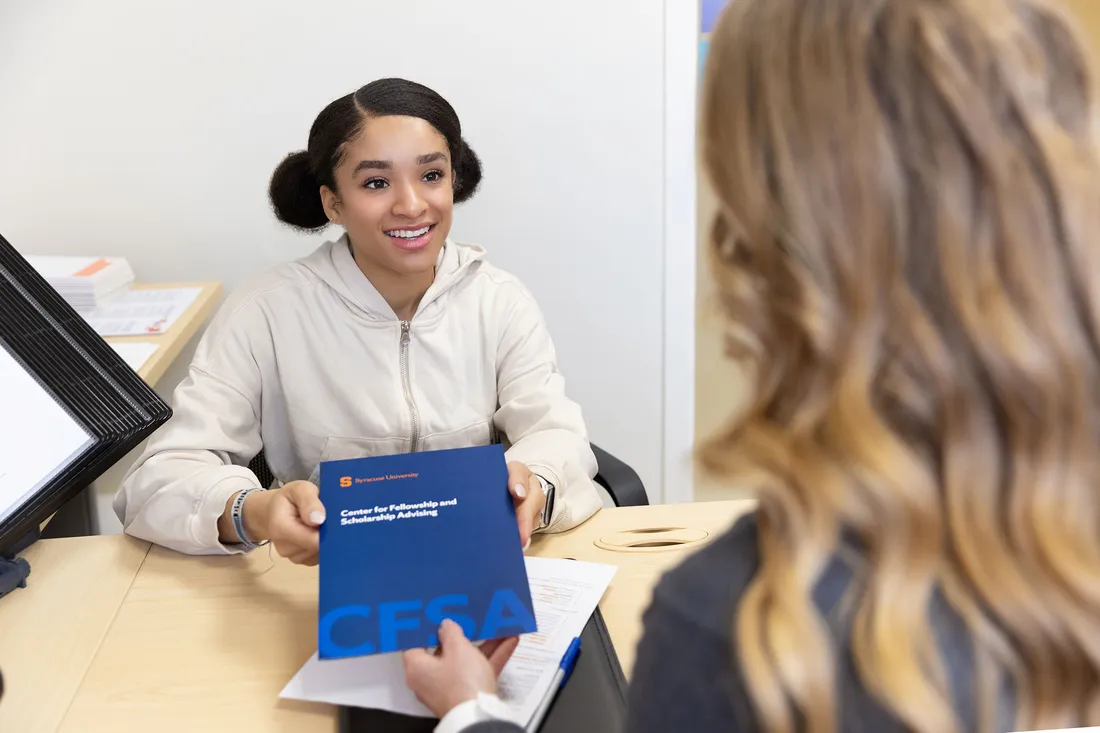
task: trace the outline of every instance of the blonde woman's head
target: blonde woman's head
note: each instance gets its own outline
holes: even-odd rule
[[[1036,0],[732,0],[713,35],[705,75],[702,126],[704,167],[720,203],[712,234],[712,260],[736,355],[753,361],[756,383],[751,407],[704,447],[706,466],[759,489],[762,567],[737,613],[739,655],[758,714],[771,731],[836,729],[833,671],[839,654],[810,598],[813,586],[844,531],[856,539],[864,559],[850,646],[864,685],[913,731],[957,731],[945,670],[925,612],[934,589],[941,589],[975,635],[981,720],[992,727],[1000,690],[1009,682],[1018,729],[1100,723],[1100,245],[1100,187],[1092,80],[1082,44],[1056,6]]]

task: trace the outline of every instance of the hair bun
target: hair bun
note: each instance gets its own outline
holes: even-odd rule
[[[463,138],[459,144],[459,150],[454,164],[455,176],[454,203],[461,203],[472,197],[476,191],[482,178],[482,171],[480,159]]]
[[[273,173],[269,187],[269,197],[276,216],[281,221],[296,228],[309,231],[315,231],[321,229],[330,223],[323,206],[320,194],[320,186],[314,174],[309,156],[306,151],[297,151],[286,156]]]

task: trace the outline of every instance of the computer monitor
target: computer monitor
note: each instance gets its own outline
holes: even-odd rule
[[[170,418],[170,407],[21,256],[13,245],[0,234],[0,558],[9,557],[37,535],[38,526],[64,505]]]

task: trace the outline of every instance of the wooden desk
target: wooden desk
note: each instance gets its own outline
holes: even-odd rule
[[[153,336],[106,337],[107,342],[155,343],[158,348],[137,372],[149,384],[154,387],[185,346],[205,322],[219,302],[222,288],[219,282],[186,282],[184,283],[144,284],[133,285],[134,289],[144,290],[189,287],[199,287],[203,289],[190,306],[165,333]]]
[[[539,537],[527,554],[540,557],[568,557],[585,561],[617,565],[619,568],[600,604],[622,666],[628,678],[632,672],[636,646],[642,631],[641,614],[649,604],[653,587],[663,573],[707,543],[671,548],[643,548],[630,552],[605,550],[595,544],[598,540],[626,530],[648,530],[672,527],[701,529],[709,534],[708,541],[728,529],[736,519],[753,508],[754,500],[729,501],[632,507],[603,510],[583,525],[567,532]]]
[[[0,705],[0,732],[41,733],[56,731],[127,594],[149,549],[149,544],[125,536],[69,538],[39,541],[21,555],[32,564],[28,586],[0,600],[0,670],[3,674],[5,689]]]
[[[294,565],[263,549],[243,557],[191,557],[153,546],[135,574],[130,568],[147,545],[117,535],[72,540],[43,541],[31,551],[60,560],[92,548],[118,559],[112,561],[132,583],[121,595],[92,582],[84,564],[71,566],[71,573],[87,579],[70,585],[32,556],[31,585],[0,602],[0,669],[13,681],[0,706],[0,730],[74,733],[172,731],[277,731],[281,733],[332,733],[337,717],[331,706],[278,700],[279,691],[316,649],[317,570]],[[669,526],[697,527],[716,535],[752,506],[750,501],[607,509],[571,532],[536,537],[529,554],[545,557],[566,557],[617,564],[620,568],[601,604],[625,670],[632,667],[641,614],[661,573],[697,547],[624,552],[604,550],[593,543],[620,530]],[[36,644],[38,640],[67,627],[80,639],[80,649],[71,637]],[[75,667],[62,675],[60,650],[72,648]],[[102,556],[87,559],[87,567],[108,567]],[[15,684],[14,679],[55,680],[51,684]],[[16,629],[28,639],[20,643],[10,637]]]

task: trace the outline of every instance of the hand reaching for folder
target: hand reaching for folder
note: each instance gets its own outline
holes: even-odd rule
[[[476,699],[479,693],[496,694],[498,677],[518,645],[518,637],[487,641],[479,647],[467,640],[460,626],[450,619],[444,619],[438,633],[440,644],[439,651],[434,655],[422,649],[405,651],[404,662],[407,684],[421,702],[440,718],[462,703]]]

